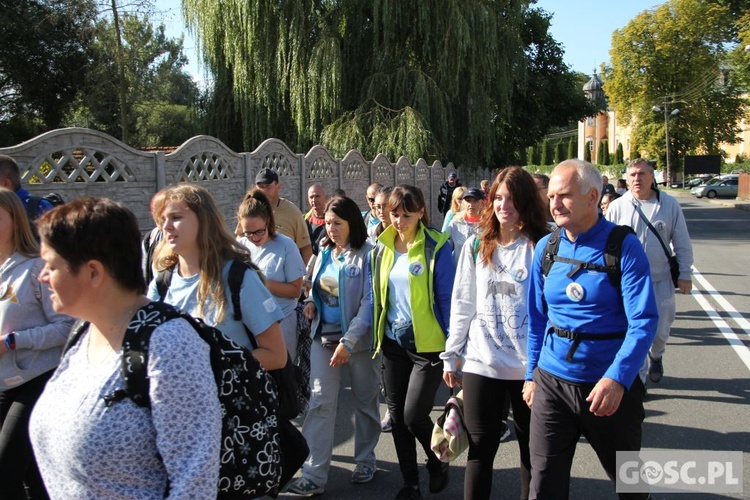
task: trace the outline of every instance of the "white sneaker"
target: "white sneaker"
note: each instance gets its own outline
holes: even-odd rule
[[[381,431],[386,433],[391,432],[392,428],[392,423],[390,413],[388,409],[386,407],[386,411],[384,416],[380,423],[381,429]]]

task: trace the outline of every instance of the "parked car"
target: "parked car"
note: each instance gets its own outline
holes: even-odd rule
[[[739,175],[735,174],[728,174],[712,178],[706,184],[695,187],[691,189],[691,194],[695,195],[698,198],[705,196],[709,198],[724,197],[737,197],[739,180]]]
[[[664,171],[662,170],[655,170],[654,173],[654,182],[658,185],[666,186],[666,181],[664,177]]]
[[[684,186],[687,189],[691,189],[698,186],[705,184],[717,175],[713,174],[700,174],[700,175],[693,177],[687,179]]]

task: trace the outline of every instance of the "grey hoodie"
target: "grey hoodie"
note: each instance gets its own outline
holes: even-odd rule
[[[16,387],[56,367],[60,360],[61,351],[74,320],[65,315],[54,313],[48,287],[40,283],[38,278],[44,265],[40,258],[26,257],[15,252],[0,268],[0,334],[5,335],[11,332],[15,333],[16,349],[0,355],[0,392]]]
[[[656,191],[653,200],[655,206],[649,221],[659,232],[667,248],[671,245],[679,264],[679,279],[690,280],[692,272],[693,256],[692,246],[683,214],[679,202],[666,193]],[[643,221],[635,207],[637,201],[629,190],[621,197],[612,201],[607,209],[606,219],[616,224],[629,226],[634,229],[645,250],[650,266],[653,281],[658,281],[671,279],[669,263],[663,248],[656,236]]]

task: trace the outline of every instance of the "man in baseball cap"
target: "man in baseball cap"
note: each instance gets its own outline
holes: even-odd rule
[[[259,185],[270,185],[274,183],[280,187],[278,174],[274,171],[270,169],[266,168],[259,171],[256,177],[255,182],[258,187],[268,194],[265,187]]]
[[[312,255],[312,250],[309,232],[300,209],[287,199],[282,198],[279,194],[281,186],[277,172],[266,167],[258,172],[255,179],[256,187],[264,192],[268,198],[274,213],[274,218],[278,231],[294,240],[300,251],[303,260],[307,263]]]

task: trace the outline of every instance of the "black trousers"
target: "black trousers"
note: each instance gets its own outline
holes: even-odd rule
[[[520,453],[521,499],[528,499],[531,464],[529,450],[529,429],[531,412],[522,397],[523,380],[499,380],[471,373],[464,373],[462,379],[464,407],[464,422],[469,435],[469,445],[464,484],[464,500],[490,499],[492,485],[493,463],[499,446],[502,432],[502,419],[508,415],[503,412],[509,400],[512,407],[515,432]]]
[[[428,458],[427,467],[430,472],[437,472],[441,464],[430,447],[430,443],[433,427],[430,413],[433,407],[436,393],[442,381],[443,364],[438,352],[432,353],[415,353],[407,351],[385,336],[382,343],[383,363],[383,375],[386,393],[386,402],[390,412],[392,423],[392,435],[404,483],[408,485],[419,485],[419,479],[416,446],[416,440],[420,443]]]
[[[530,499],[565,499],[569,498],[570,472],[577,442],[582,433],[596,453],[609,478],[614,482],[616,477],[616,451],[639,451],[641,446],[642,423],[645,416],[643,405],[644,387],[638,376],[630,390],[625,392],[617,412],[609,417],[598,417],[589,411],[590,405],[586,400],[595,384],[574,384],[559,379],[537,367],[534,372],[533,380],[536,384],[531,415],[530,436],[530,448],[532,471]],[[620,494],[619,498],[649,498],[647,494]]]
[[[38,470],[29,438],[28,427],[30,416],[34,406],[54,370],[52,370],[29,381],[20,386],[0,393],[0,497],[4,500],[48,499],[47,493]]]

